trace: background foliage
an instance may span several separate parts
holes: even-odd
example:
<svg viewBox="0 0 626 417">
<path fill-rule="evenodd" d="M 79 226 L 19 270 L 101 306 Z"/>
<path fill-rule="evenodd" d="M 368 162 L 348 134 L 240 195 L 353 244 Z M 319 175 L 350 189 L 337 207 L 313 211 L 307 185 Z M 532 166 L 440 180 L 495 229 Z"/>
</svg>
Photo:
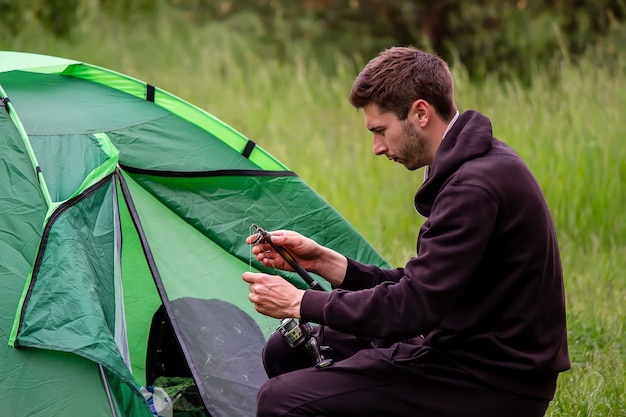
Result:
<svg viewBox="0 0 626 417">
<path fill-rule="evenodd" d="M 96 25 L 101 10 L 116 19 L 134 21 L 149 18 L 170 5 L 183 11 L 190 22 L 201 25 L 218 20 L 231 22 L 237 30 L 260 41 L 260 47 L 271 53 L 286 52 L 299 41 L 313 45 L 317 58 L 332 62 L 336 51 L 348 54 L 356 53 L 371 56 L 389 44 L 413 45 L 439 54 L 450 62 L 456 61 L 466 66 L 471 79 L 483 79 L 490 73 L 517 77 L 528 83 L 536 65 L 558 74 L 550 65 L 561 62 L 563 58 L 577 58 L 601 37 L 613 37 L 612 45 L 595 58 L 609 63 L 614 59 L 618 48 L 626 41 L 626 31 L 619 28 L 626 15 L 626 0 L 441 0 L 435 2 L 428 0 L 97 0 L 0 0 L 0 14 L 3 18 L 5 35 L 19 33 L 24 26 L 37 19 L 55 34 L 63 36 L 77 35 L 86 26 Z"/>
</svg>

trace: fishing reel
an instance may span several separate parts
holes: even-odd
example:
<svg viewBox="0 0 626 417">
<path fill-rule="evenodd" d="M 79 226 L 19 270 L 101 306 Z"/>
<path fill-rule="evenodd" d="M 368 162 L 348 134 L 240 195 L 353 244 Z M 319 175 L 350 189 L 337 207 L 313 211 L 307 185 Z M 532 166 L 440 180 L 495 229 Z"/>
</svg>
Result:
<svg viewBox="0 0 626 417">
<path fill-rule="evenodd" d="M 313 329 L 310 324 L 301 322 L 294 318 L 284 318 L 281 322 L 277 330 L 282 335 L 284 339 L 291 348 L 301 348 L 314 359 L 316 368 L 323 368 L 332 365 L 333 361 L 323 355 L 322 350 L 326 348 L 319 345 L 319 343 L 313 332 Z"/>
</svg>

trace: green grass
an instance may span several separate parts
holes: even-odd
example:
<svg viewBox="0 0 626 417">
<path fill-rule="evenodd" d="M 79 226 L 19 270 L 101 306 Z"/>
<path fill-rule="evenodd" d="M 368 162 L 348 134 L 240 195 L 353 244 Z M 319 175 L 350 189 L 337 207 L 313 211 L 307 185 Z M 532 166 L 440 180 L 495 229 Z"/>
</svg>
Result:
<svg viewBox="0 0 626 417">
<path fill-rule="evenodd" d="M 300 175 L 354 225 L 393 265 L 402 265 L 414 252 L 416 234 L 422 221 L 412 207 L 413 194 L 422 182 L 422 172 L 409 172 L 397 164 L 373 156 L 369 134 L 364 127 L 362 115 L 351 107 L 346 98 L 354 76 L 364 61 L 360 58 L 338 57 L 331 76 L 314 60 L 312 48 L 302 44 L 288 45 L 288 59 L 283 63 L 233 25 L 215 24 L 204 28 L 191 27 L 177 14 L 162 14 L 153 22 L 139 22 L 130 27 L 104 19 L 94 18 L 81 26 L 77 36 L 68 40 L 53 39 L 34 24 L 18 37 L 0 40 L 0 49 L 17 50 L 61 56 L 111 68 L 149 82 L 204 108 L 252 139 Z M 557 395 L 550 407 L 547 416 L 626 416 L 626 333 L 626 219 L 623 208 L 626 198 L 626 148 L 623 144 L 626 132 L 622 117 L 626 104 L 626 76 L 623 56 L 617 56 L 613 71 L 595 66 L 591 58 L 576 65 L 563 63 L 559 82 L 538 73 L 531 88 L 525 89 L 516 83 L 488 80 L 480 85 L 471 84 L 460 66 L 455 67 L 456 91 L 460 109 L 477 109 L 493 119 L 495 135 L 514 146 L 532 169 L 543 188 L 554 215 L 561 243 L 566 289 L 572 369 L 560 377 Z M 235 24 L 246 28 L 254 22 L 243 19 Z"/>
</svg>

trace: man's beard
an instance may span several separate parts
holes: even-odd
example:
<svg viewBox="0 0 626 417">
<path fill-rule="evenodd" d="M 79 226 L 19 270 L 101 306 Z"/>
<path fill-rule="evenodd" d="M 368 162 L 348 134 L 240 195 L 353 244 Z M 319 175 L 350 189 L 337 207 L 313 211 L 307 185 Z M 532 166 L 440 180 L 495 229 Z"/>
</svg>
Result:
<svg viewBox="0 0 626 417">
<path fill-rule="evenodd" d="M 427 165 L 426 154 L 427 143 L 426 139 L 421 133 L 417 131 L 414 125 L 407 119 L 400 122 L 404 136 L 403 144 L 399 151 L 399 160 L 408 170 L 415 170 Z"/>
</svg>

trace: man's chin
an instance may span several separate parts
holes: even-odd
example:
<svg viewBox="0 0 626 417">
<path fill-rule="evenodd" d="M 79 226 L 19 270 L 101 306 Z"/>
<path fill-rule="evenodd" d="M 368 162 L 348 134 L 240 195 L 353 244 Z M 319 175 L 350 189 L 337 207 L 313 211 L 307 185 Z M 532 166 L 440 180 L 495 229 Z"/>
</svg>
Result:
<svg viewBox="0 0 626 417">
<path fill-rule="evenodd" d="M 418 164 L 412 163 L 400 162 L 407 170 L 412 171 L 418 170 L 424 166 L 423 164 Z"/>
<path fill-rule="evenodd" d="M 418 167 L 413 164 L 408 163 L 404 162 L 398 162 L 401 163 L 407 170 L 412 171 L 416 170 Z"/>
</svg>

